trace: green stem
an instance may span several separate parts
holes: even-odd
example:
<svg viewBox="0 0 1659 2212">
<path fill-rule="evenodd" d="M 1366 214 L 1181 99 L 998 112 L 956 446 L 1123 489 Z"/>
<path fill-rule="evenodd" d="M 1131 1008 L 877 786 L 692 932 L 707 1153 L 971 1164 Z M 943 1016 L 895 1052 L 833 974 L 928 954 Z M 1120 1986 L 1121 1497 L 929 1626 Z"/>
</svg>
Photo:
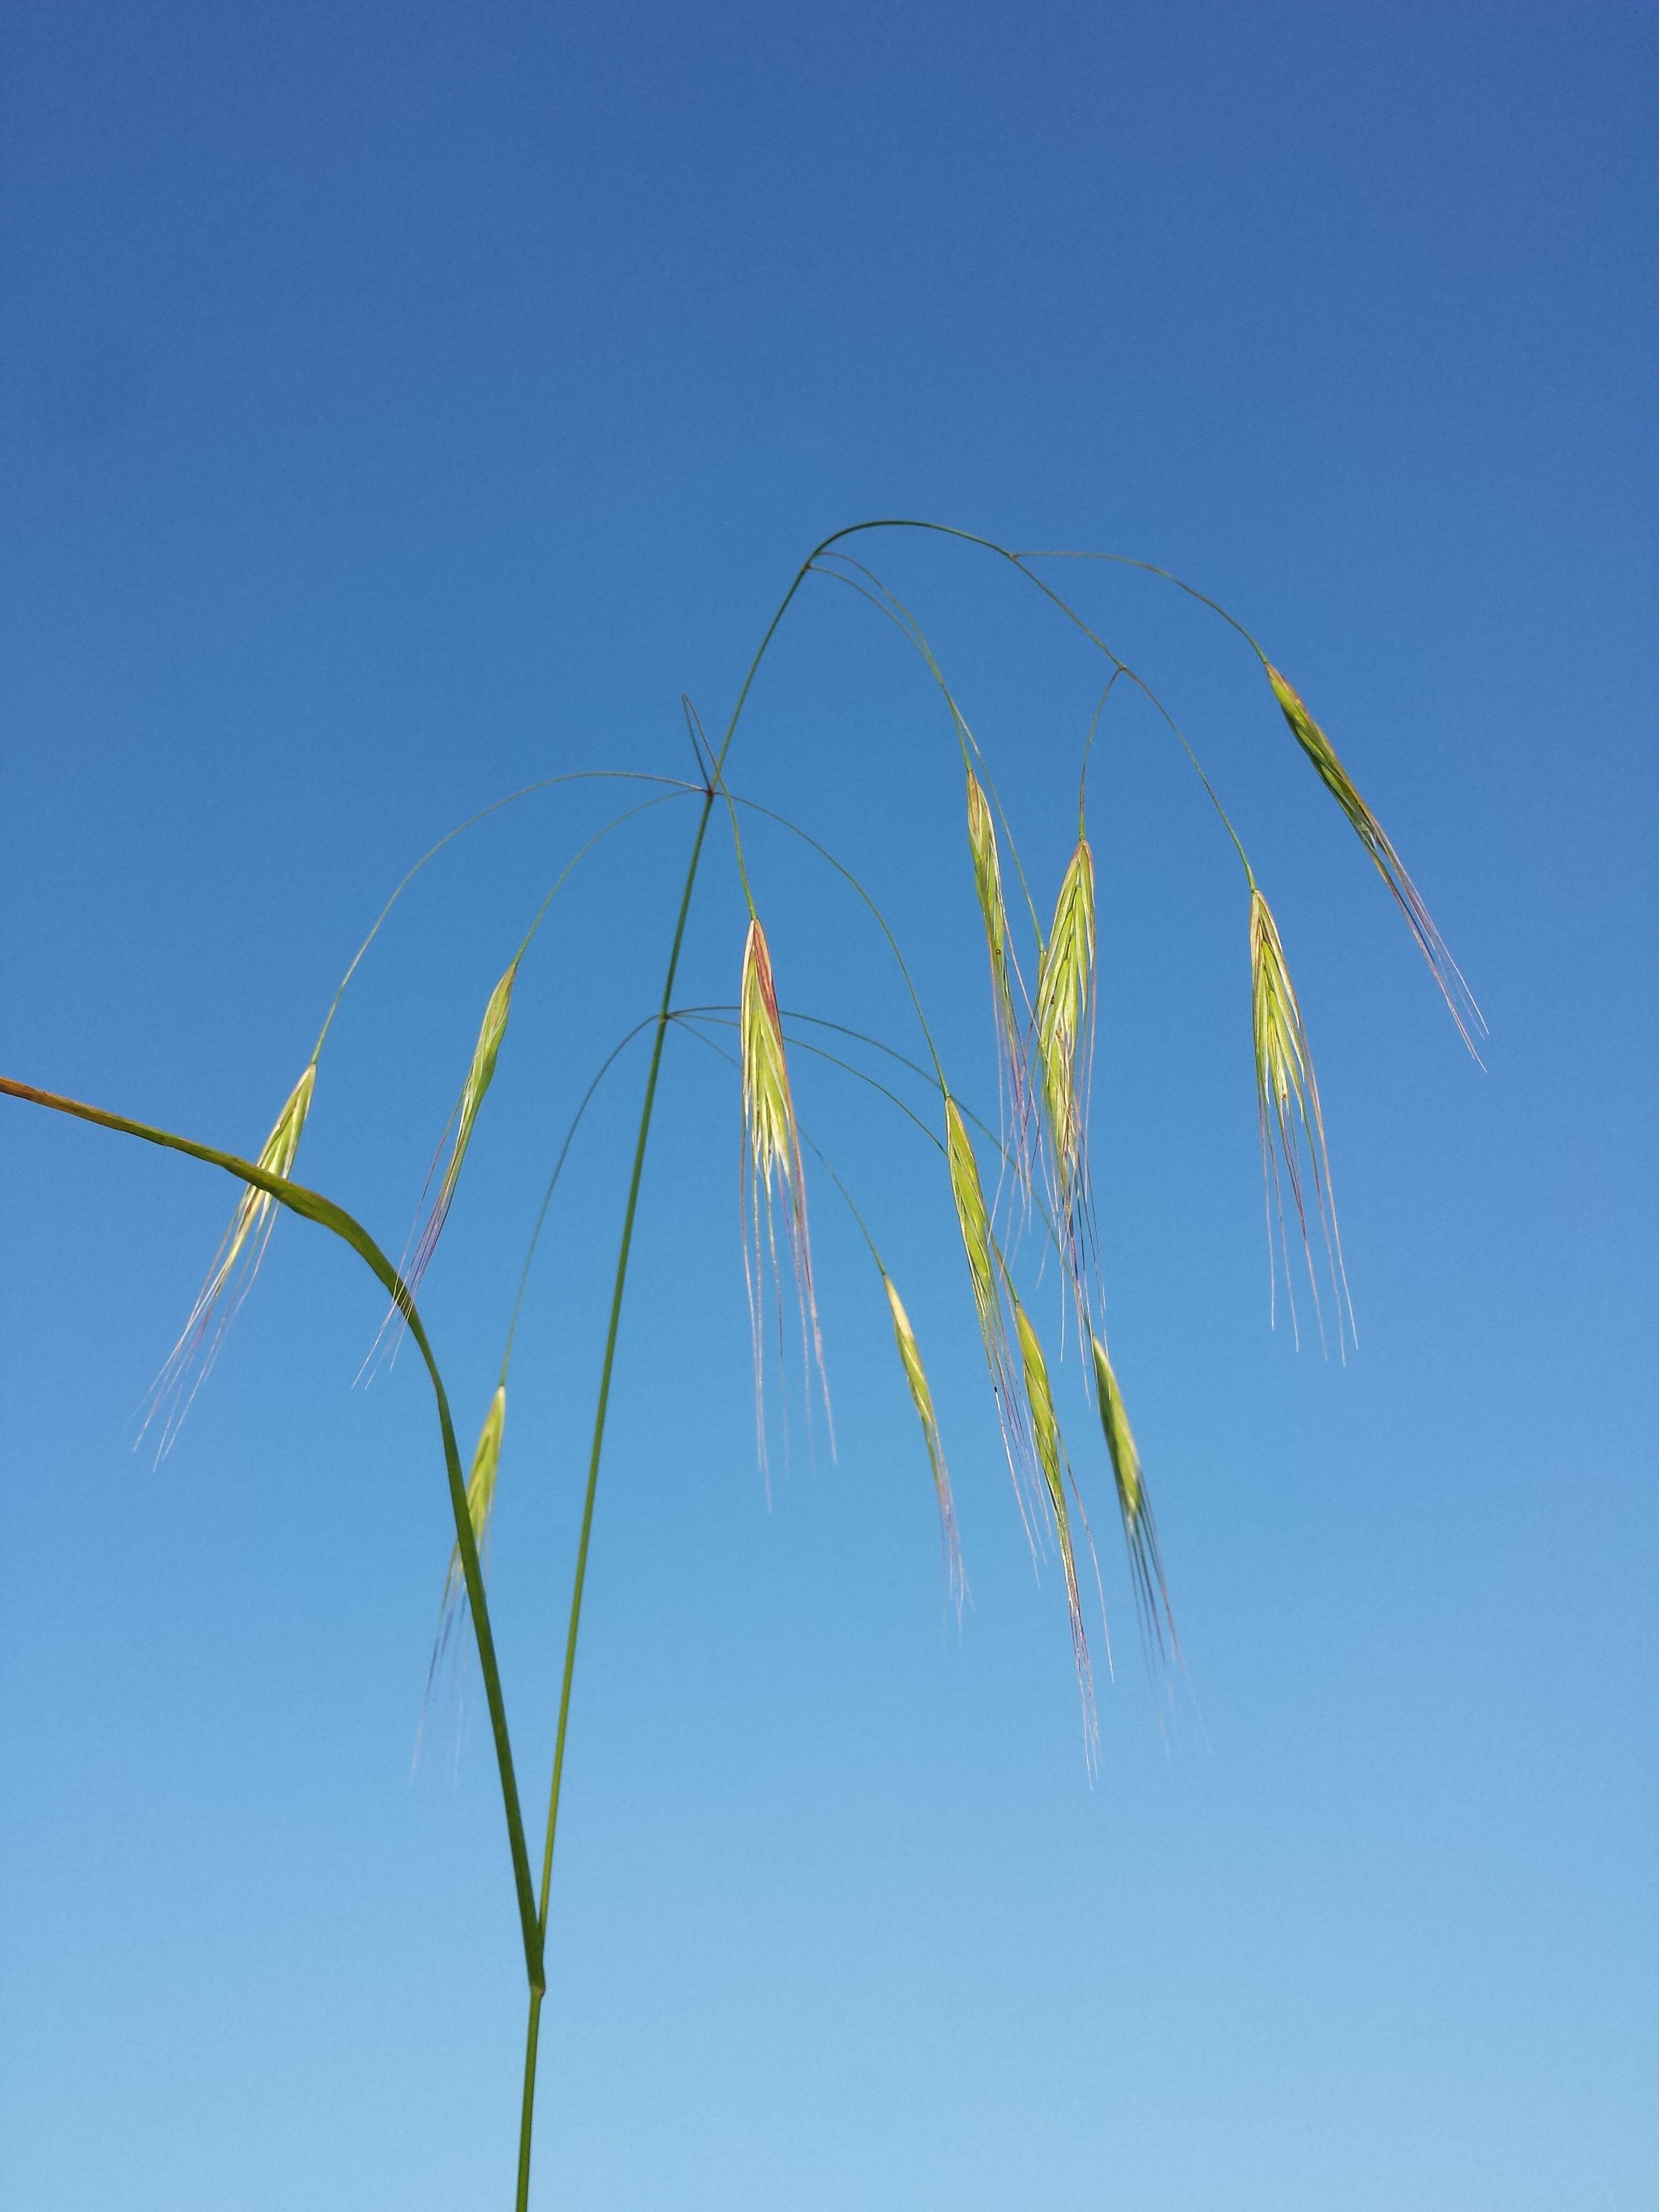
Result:
<svg viewBox="0 0 1659 2212">
<path fill-rule="evenodd" d="M 656 1025 L 630 1176 L 604 1352 L 572 1595 L 559 1705 L 538 1902 L 538 1929 L 544 1942 L 573 1683 L 598 1483 L 635 1223 L 676 977 L 708 825 L 716 794 L 712 783 L 706 794 L 686 874 Z M 516 2212 L 527 2212 L 540 2002 L 532 1985 L 532 1999 L 527 2027 L 525 2085 L 521 2113 Z"/>
<path fill-rule="evenodd" d="M 404 1319 L 427 1368 L 437 1406 L 453 1519 L 495 1741 L 518 1900 L 527 1977 L 532 1994 L 544 1988 L 542 1926 L 534 1909 L 526 1839 L 483 1581 L 447 1397 L 431 1346 L 408 1285 L 365 1229 L 341 1208 L 318 1193 L 232 1154 L 67 1097 L 0 1076 L 0 1092 L 205 1162 L 266 1193 L 289 1210 L 331 1231 L 356 1251 L 389 1293 Z"/>
<path fill-rule="evenodd" d="M 533 1988 L 530 1994 L 521 2107 L 521 2119 L 518 2162 L 516 2203 L 520 2208 L 527 2207 L 529 2185 L 535 2086 L 538 2050 L 540 2014 L 544 1992 Z"/>
<path fill-rule="evenodd" d="M 593 1513 L 618 1332 L 638 1197 L 678 966 L 710 815 L 720 790 L 721 770 L 760 665 L 817 554 L 848 532 L 842 532 L 823 541 L 801 564 L 772 617 L 748 669 L 718 751 L 714 758 L 683 891 L 656 1028 L 631 1173 L 604 1357 L 571 1602 L 550 1796 L 539 1901 L 538 1926 L 544 1940 L 574 1665 Z M 527 2212 L 534 2098 L 535 2045 L 538 2034 L 539 2007 L 533 2003 L 526 2038 L 526 2078 L 522 2109 L 516 2212 Z"/>
<path fill-rule="evenodd" d="M 831 534 L 803 561 L 768 625 L 747 671 L 712 766 L 684 884 L 656 1029 L 630 1177 L 603 1361 L 573 1588 L 550 1784 L 538 1924 L 544 1942 L 572 1687 L 594 1508 L 617 1345 L 638 1198 L 678 967 L 710 814 L 721 789 L 722 769 L 757 673 L 786 614 L 818 556 L 846 537 L 870 528 L 915 527 L 987 547 L 1010 560 L 1013 557 L 985 539 L 939 525 L 883 520 L 860 524 Z M 534 1983 L 526 2037 L 526 2055 L 515 2212 L 527 2212 L 539 2013 Z"/>
</svg>

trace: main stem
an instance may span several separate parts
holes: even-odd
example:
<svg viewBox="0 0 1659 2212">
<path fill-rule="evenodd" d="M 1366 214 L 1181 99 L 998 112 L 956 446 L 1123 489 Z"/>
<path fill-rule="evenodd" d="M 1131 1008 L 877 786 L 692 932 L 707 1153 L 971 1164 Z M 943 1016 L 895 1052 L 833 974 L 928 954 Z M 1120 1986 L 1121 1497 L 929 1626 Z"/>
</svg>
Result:
<svg viewBox="0 0 1659 2212">
<path fill-rule="evenodd" d="M 610 1392 L 639 1194 L 676 976 L 710 813 L 721 788 L 720 774 L 757 673 L 787 611 L 817 557 L 844 538 L 877 528 L 915 528 L 972 543 L 1012 560 L 1006 550 L 973 533 L 902 519 L 884 519 L 852 526 L 823 539 L 801 564 L 769 623 L 747 672 L 714 764 L 687 870 L 656 1027 L 633 1161 L 603 1360 L 567 1636 L 538 1904 L 538 1933 L 544 1942 L 571 1694 L 599 1474 L 602 1456 Z M 540 2016 L 545 1986 L 532 1973 L 529 1996 L 515 2212 L 527 2212 Z"/>
<path fill-rule="evenodd" d="M 658 1015 L 629 1187 L 601 1371 L 567 1636 L 538 1899 L 538 1927 L 544 1941 L 573 1681 L 597 1488 L 608 1413 L 608 1406 L 638 1201 L 675 981 L 707 829 L 716 793 L 708 789 L 687 871 Z M 544 1990 L 533 1982 L 530 1990 L 515 2211 L 527 2212 L 540 2012 Z"/>
</svg>

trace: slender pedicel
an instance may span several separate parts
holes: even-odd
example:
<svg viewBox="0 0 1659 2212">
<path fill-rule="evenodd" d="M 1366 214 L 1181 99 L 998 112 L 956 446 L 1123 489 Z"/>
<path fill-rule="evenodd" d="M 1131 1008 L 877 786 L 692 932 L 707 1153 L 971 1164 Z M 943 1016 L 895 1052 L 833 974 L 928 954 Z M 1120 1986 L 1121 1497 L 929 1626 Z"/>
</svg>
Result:
<svg viewBox="0 0 1659 2212">
<path fill-rule="evenodd" d="M 313 1060 L 319 1057 L 346 991 L 369 949 L 406 890 L 439 854 L 480 823 L 540 792 L 576 782 L 628 781 L 665 787 L 670 793 L 697 791 L 701 787 L 676 779 L 636 770 L 578 770 L 538 780 L 491 803 L 446 832 L 407 872 L 391 893 L 347 968 L 331 1000 L 313 1051 Z"/>
</svg>

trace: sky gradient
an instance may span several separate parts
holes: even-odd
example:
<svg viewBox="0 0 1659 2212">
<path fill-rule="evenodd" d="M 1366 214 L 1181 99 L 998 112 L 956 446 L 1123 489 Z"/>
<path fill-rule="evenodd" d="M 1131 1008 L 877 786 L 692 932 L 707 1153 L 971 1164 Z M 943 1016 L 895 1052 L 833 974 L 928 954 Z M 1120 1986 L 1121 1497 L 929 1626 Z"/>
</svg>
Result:
<svg viewBox="0 0 1659 2212">
<path fill-rule="evenodd" d="M 734 1077 L 675 1035 L 644 1195 L 595 1541 L 550 1936 L 536 2204 L 587 2212 L 1647 2212 L 1658 2166 L 1654 1837 L 1654 23 L 1623 6 L 12 6 L 0 33 L 1 1072 L 251 1151 L 303 1065 L 336 981 L 387 891 L 453 823 L 503 793 L 578 768 L 691 774 L 680 695 L 720 728 L 791 575 L 826 532 L 868 516 L 921 516 L 1022 546 L 1132 553 L 1178 571 L 1245 621 L 1319 715 L 1409 865 L 1491 1024 L 1474 1066 L 1365 856 L 1299 757 L 1251 655 L 1234 634 L 1154 579 L 1063 572 L 1091 619 L 1160 688 L 1213 776 L 1273 900 L 1317 1056 L 1360 1343 L 1345 1364 L 1270 1328 L 1237 861 L 1173 742 L 1146 709 L 1114 702 L 1090 772 L 1100 883 L 1098 1200 L 1115 1352 L 1159 1516 L 1185 1665 L 1170 1686 L 1142 1663 L 1091 1417 L 1071 1360 L 1060 1414 L 1096 1513 L 1116 1673 L 1102 1660 L 1098 1778 L 1081 1752 L 1065 1613 L 1053 1564 L 1033 1575 L 988 1406 L 936 1158 L 825 1064 L 797 1062 L 803 1115 L 855 1188 L 921 1334 L 956 1481 L 971 1597 L 959 1632 L 943 1597 L 926 1461 L 857 1230 L 811 1181 L 837 1455 L 793 1424 L 768 1495 L 755 1462 Z M 510 2203 L 523 1983 L 477 1670 L 440 1682 L 412 1765 L 449 1535 L 429 1403 L 412 1361 L 354 1387 L 381 1314 L 368 1279 L 302 1224 L 280 1224 L 254 1295 L 160 1469 L 131 1447 L 231 1201 L 211 1171 L 4 1102 L 0 1245 L 0 2201 L 20 2212 L 453 2212 Z M 897 932 L 963 1087 L 995 1112 L 958 766 L 926 672 L 867 605 L 816 579 L 792 611 L 743 722 L 734 785 L 805 823 L 867 881 Z M 683 797 L 617 830 L 566 891 L 526 963 L 507 1049 L 422 1304 L 469 1440 L 492 1389 L 526 1238 L 548 1169 L 599 1060 L 655 1000 L 691 827 Z M 399 1250 L 491 984 L 574 848 L 623 804 L 590 787 L 544 793 L 458 842 L 402 903 L 363 965 L 323 1060 L 299 1170 Z M 543 1795 L 588 1419 L 643 1066 L 624 1055 L 572 1155 L 526 1305 L 512 1392 L 489 1588 L 533 1809 Z M 1018 578 L 970 549 L 888 535 L 866 557 L 917 608 L 1009 800 L 1040 908 L 1065 865 L 1098 663 Z M 786 1002 L 916 1048 L 880 939 L 844 889 L 781 831 L 749 851 Z M 745 916 L 728 841 L 693 915 L 681 1000 L 729 1005 Z"/>
</svg>

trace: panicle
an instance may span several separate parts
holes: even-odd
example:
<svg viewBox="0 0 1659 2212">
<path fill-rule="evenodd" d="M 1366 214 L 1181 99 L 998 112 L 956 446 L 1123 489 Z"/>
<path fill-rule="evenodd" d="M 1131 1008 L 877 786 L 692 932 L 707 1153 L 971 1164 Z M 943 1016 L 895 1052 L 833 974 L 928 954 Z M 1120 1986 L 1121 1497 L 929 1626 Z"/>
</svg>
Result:
<svg viewBox="0 0 1659 2212">
<path fill-rule="evenodd" d="M 1359 793 L 1326 733 L 1310 715 L 1298 692 L 1274 666 L 1263 661 L 1269 682 L 1286 722 L 1324 784 L 1350 822 L 1401 909 L 1468 1049 L 1479 1060 L 1474 1036 L 1486 1033 L 1486 1020 L 1386 830 Z"/>
<path fill-rule="evenodd" d="M 833 1445 L 833 1431 L 812 1272 L 804 1168 L 769 950 L 759 918 L 751 916 L 743 957 L 739 1017 L 744 1139 L 742 1182 L 745 1261 L 755 1362 L 757 1443 L 763 1468 L 768 1462 L 763 1401 L 765 1281 L 769 1274 L 781 1337 L 781 1285 L 775 1233 L 780 1215 L 793 1275 L 805 1362 L 817 1366 Z"/>
<path fill-rule="evenodd" d="M 910 1395 L 922 1428 L 936 1493 L 948 1590 L 959 1614 L 966 1591 L 951 1490 L 930 1388 L 910 1320 L 894 1283 L 884 1271 L 882 1279 L 890 1311 L 898 1351 Z"/>
<path fill-rule="evenodd" d="M 1340 1353 L 1354 1328 L 1335 1214 L 1321 1103 L 1306 1030 L 1273 917 L 1261 890 L 1252 884 L 1249 915 L 1253 1037 L 1269 1241 L 1270 1297 L 1276 1299 L 1277 1258 L 1282 1255 L 1294 1330 L 1296 1314 L 1287 1240 L 1284 1197 L 1288 1190 L 1298 1226 L 1322 1340 L 1323 1325 L 1308 1223 L 1310 1191 L 1322 1228 L 1335 1299 Z"/>
<path fill-rule="evenodd" d="M 159 1416 L 163 1419 L 157 1460 L 169 1447 L 196 1392 L 210 1369 L 228 1328 L 257 1273 L 275 1222 L 277 1201 L 268 1193 L 249 1184 L 244 1188 L 223 1239 L 180 1334 L 154 1387 L 143 1427 L 146 1432 Z M 257 1158 L 257 1164 L 270 1174 L 287 1180 L 290 1174 L 313 1095 L 317 1064 L 313 1059 L 302 1072 Z"/>
</svg>

